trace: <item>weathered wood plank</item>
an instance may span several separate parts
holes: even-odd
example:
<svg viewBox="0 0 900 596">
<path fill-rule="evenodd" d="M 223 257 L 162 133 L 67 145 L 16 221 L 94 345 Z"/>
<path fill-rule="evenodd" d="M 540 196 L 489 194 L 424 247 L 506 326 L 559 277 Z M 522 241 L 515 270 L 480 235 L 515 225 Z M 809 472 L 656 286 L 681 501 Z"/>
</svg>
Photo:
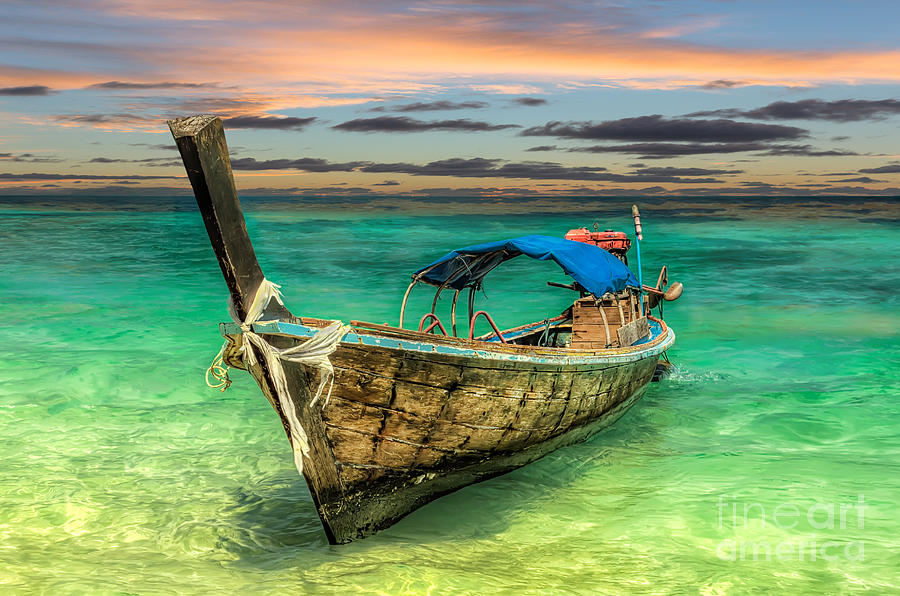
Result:
<svg viewBox="0 0 900 596">
<path fill-rule="evenodd" d="M 375 465 L 376 436 L 349 429 L 340 428 L 328 425 L 325 432 L 331 445 L 334 461 L 359 465 Z"/>
<path fill-rule="evenodd" d="M 376 435 L 381 433 L 386 419 L 385 411 L 377 407 L 343 399 L 339 396 L 332 395 L 329 406 L 323 409 L 322 419 L 325 423 Z"/>
<path fill-rule="evenodd" d="M 458 389 L 448 393 L 440 390 L 432 395 L 432 405 L 423 416 L 380 406 L 352 403 L 335 396 L 333 410 L 322 415 L 328 423 L 337 425 L 335 454 L 344 463 L 356 465 L 378 465 L 393 469 L 405 467 L 427 469 L 447 459 L 449 453 L 483 453 L 487 457 L 495 450 L 526 446 L 552 437 L 574 425 L 585 424 L 628 397 L 633 389 L 630 376 L 621 371 L 637 368 L 632 365 L 623 365 L 581 374 L 563 373 L 572 380 L 566 399 L 543 399 L 519 400 Z M 374 437 L 374 454 L 369 443 L 360 452 L 349 449 L 342 433 L 349 432 Z M 412 389 L 408 397 L 413 399 L 427 387 L 408 385 Z M 363 459 L 359 461 L 345 460 L 354 454 Z M 329 427 L 329 437 L 336 432 Z M 383 444 L 396 443 L 404 446 Z"/>
<path fill-rule="evenodd" d="M 394 392 L 394 397 L 390 404 L 392 408 L 404 412 L 431 419 L 435 419 L 439 417 L 449 398 L 450 391 L 444 389 L 412 384 L 401 381 L 395 381 Z"/>
<path fill-rule="evenodd" d="M 649 325 L 647 317 L 641 317 L 617 330 L 618 339 L 621 346 L 630 346 L 640 339 L 649 335 Z"/>
<path fill-rule="evenodd" d="M 388 467 L 409 468 L 414 461 L 417 455 L 421 450 L 422 446 L 398 441 L 384 440 L 379 440 L 374 459 L 377 464 Z"/>
<path fill-rule="evenodd" d="M 334 380 L 333 395 L 338 395 L 344 399 L 374 405 L 388 406 L 393 396 L 394 379 L 383 375 L 335 366 L 334 371 L 335 375 Z"/>
<path fill-rule="evenodd" d="M 382 437 L 393 438 L 420 445 L 424 445 L 427 440 L 427 437 L 433 426 L 435 418 L 428 418 L 400 411 L 393 410 L 385 411 L 384 424 L 380 434 Z"/>
</svg>

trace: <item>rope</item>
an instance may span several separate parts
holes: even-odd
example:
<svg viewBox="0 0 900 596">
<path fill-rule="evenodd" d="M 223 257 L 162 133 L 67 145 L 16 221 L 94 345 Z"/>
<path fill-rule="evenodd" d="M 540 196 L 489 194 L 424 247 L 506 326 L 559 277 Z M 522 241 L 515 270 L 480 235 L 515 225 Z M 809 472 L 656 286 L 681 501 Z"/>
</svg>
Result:
<svg viewBox="0 0 900 596">
<path fill-rule="evenodd" d="M 597 304 L 603 321 L 605 334 L 606 338 L 606 348 L 610 347 L 612 343 L 610 331 L 607 316 L 603 307 L 602 302 Z"/>
<path fill-rule="evenodd" d="M 213 360 L 206 372 L 205 378 L 207 386 L 214 389 L 219 389 L 222 393 L 231 386 L 232 382 L 228 374 L 229 366 L 224 364 L 223 355 L 229 341 L 226 340 Z M 215 384 L 210 381 L 211 376 L 216 382 Z"/>
<path fill-rule="evenodd" d="M 320 330 L 307 341 L 300 345 L 284 349 L 273 346 L 253 330 L 253 324 L 259 322 L 269 304 L 273 299 L 283 306 L 279 285 L 263 279 L 243 321 L 239 321 L 232 304 L 230 311 L 233 318 L 240 325 L 242 332 L 239 349 L 245 362 L 250 366 L 259 364 L 254 346 L 261 355 L 270 373 L 274 394 L 288 423 L 296 468 L 302 474 L 303 468 L 302 457 L 309 454 L 308 437 L 297 415 L 296 407 L 290 398 L 290 393 L 282 361 L 285 360 L 320 369 L 319 384 L 314 397 L 308 405 L 313 406 L 318 401 L 327 385 L 329 389 L 324 404 L 329 402 L 334 381 L 334 370 L 328 357 L 335 351 L 350 327 L 337 320 Z M 227 379 L 227 368 L 220 372 L 223 367 L 218 363 L 224 351 L 223 346 L 207 373 L 222 384 L 222 378 Z M 222 390 L 230 384 L 229 379 Z"/>
</svg>

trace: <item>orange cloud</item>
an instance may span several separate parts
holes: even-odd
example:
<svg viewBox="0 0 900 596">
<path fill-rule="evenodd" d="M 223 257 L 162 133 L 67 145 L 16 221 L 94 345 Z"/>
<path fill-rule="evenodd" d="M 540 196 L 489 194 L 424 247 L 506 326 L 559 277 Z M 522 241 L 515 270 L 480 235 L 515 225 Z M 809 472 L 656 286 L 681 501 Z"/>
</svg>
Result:
<svg viewBox="0 0 900 596">
<path fill-rule="evenodd" d="M 646 88 L 666 88 L 701 85 L 711 80 L 730 79 L 765 85 L 809 86 L 827 83 L 900 82 L 900 50 L 866 50 L 802 51 L 716 47 L 686 42 L 692 32 L 717 27 L 721 19 L 704 15 L 685 22 L 642 27 L 611 10 L 593 13 L 586 19 L 577 4 L 563 3 L 536 16 L 528 12 L 480 10 L 467 2 L 413 5 L 308 0 L 301 3 L 272 0 L 252 2 L 198 0 L 187 6 L 174 0 L 161 0 L 150 5 L 138 0 L 109 0 L 95 3 L 114 15 L 147 19 L 169 36 L 149 51 L 128 50 L 130 58 L 143 57 L 152 80 L 224 81 L 241 89 L 256 89 L 268 94 L 278 87 L 277 109 L 332 105 L 336 94 L 414 93 L 447 87 L 471 86 L 484 91 L 486 85 L 530 85 L 574 81 Z"/>
<path fill-rule="evenodd" d="M 0 64 L 0 87 L 7 87 L 37 85 L 47 86 L 53 89 L 60 89 L 77 88 L 85 86 L 96 81 L 97 74 L 82 72 L 72 72 L 55 69 L 45 69 L 13 66 Z"/>
<path fill-rule="evenodd" d="M 171 69 L 186 77 L 242 79 L 246 82 L 294 81 L 350 89 L 359 84 L 369 91 L 407 90 L 423 82 L 442 84 L 485 84 L 484 77 L 505 77 L 543 81 L 580 80 L 671 86 L 681 81 L 728 79 L 750 80 L 763 84 L 809 85 L 830 82 L 900 81 L 900 50 L 847 51 L 804 51 L 726 48 L 672 41 L 669 37 L 716 26 L 717 20 L 708 18 L 689 23 L 635 33 L 616 23 L 551 22 L 543 27 L 461 10 L 407 12 L 381 15 L 354 10 L 325 12 L 320 3 L 304 3 L 299 7 L 278 2 L 253 3 L 252 10 L 241 3 L 219 2 L 193 5 L 193 18 L 219 21 L 212 34 L 216 52 L 195 51 L 182 47 L 174 47 L 164 59 Z M 137 2 L 117 2 L 117 8 L 138 15 L 145 9 Z M 276 24 L 265 22 L 260 16 L 267 12 L 281 15 Z M 160 10 L 155 3 L 149 17 L 180 12 Z M 209 46 L 210 38 L 200 42 Z"/>
</svg>

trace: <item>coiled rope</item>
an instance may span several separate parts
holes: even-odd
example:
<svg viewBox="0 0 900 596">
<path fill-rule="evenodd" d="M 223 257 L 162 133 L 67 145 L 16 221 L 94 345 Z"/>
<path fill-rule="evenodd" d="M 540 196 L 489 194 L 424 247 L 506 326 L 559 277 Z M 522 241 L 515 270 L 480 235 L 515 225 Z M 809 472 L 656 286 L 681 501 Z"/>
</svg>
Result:
<svg viewBox="0 0 900 596">
<path fill-rule="evenodd" d="M 207 386 L 214 389 L 219 389 L 223 392 L 231 386 L 232 382 L 228 374 L 229 366 L 224 363 L 223 354 L 228 344 L 228 340 L 226 340 L 213 360 L 206 372 L 205 378 Z M 211 376 L 216 382 L 214 383 L 209 380 Z"/>
</svg>

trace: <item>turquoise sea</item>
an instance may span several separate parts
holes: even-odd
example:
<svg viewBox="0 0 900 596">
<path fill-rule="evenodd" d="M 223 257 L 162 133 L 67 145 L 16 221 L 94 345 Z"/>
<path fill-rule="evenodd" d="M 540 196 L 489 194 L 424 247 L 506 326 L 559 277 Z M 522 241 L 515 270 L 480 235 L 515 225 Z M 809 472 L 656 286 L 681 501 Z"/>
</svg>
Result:
<svg viewBox="0 0 900 596">
<path fill-rule="evenodd" d="M 282 285 L 287 305 L 297 314 L 395 323 L 409 273 L 457 246 L 532 233 L 563 235 L 568 229 L 594 223 L 630 232 L 630 203 L 641 204 L 645 234 L 642 250 L 644 281 L 653 283 L 662 264 L 685 286 L 684 296 L 664 312 L 678 339 L 669 356 L 678 368 L 609 430 L 519 470 L 442 498 L 374 537 L 344 546 L 329 546 L 276 415 L 248 375 L 236 370 L 227 393 L 206 388 L 203 373 L 221 344 L 216 324 L 227 319 L 225 287 L 192 198 L 82 197 L 0 198 L 0 592 L 60 594 L 322 593 L 433 594 L 459 593 L 694 594 L 900 592 L 900 201 L 885 199 L 659 199 L 466 199 L 245 197 L 248 225 L 267 278 Z M 513 262 L 493 277 L 478 300 L 504 328 L 559 313 L 571 296 L 543 282 L 562 279 L 551 264 Z M 430 298 L 423 289 L 413 308 L 421 310 Z"/>
</svg>

